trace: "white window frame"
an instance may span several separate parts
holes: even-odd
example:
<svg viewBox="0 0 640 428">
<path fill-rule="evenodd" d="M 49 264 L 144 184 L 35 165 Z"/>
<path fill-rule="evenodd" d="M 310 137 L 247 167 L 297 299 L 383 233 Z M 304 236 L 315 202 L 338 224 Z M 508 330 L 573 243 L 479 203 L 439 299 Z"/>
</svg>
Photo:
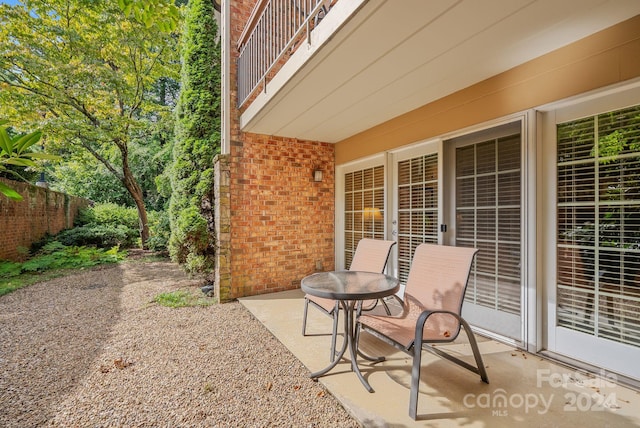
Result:
<svg viewBox="0 0 640 428">
<path fill-rule="evenodd" d="M 624 355 L 629 355 L 628 345 L 611 343 L 607 349 L 593 349 L 593 340 L 585 335 L 557 329 L 554 321 L 557 317 L 556 310 L 555 290 L 557 281 L 556 270 L 557 221 L 556 216 L 557 182 L 556 144 L 556 124 L 622 109 L 640 104 L 640 78 L 625 83 L 594 91 L 565 100 L 539 107 L 537 113 L 539 124 L 539 137 L 543 143 L 538 148 L 539 205 L 538 214 L 541 221 L 539 236 L 541 299 L 540 345 L 537 350 L 550 356 L 589 370 L 598 367 L 616 372 L 627 363 Z M 634 384 L 640 376 L 640 370 L 635 374 L 630 375 Z M 576 349 L 572 353 L 569 348 Z"/>
</svg>

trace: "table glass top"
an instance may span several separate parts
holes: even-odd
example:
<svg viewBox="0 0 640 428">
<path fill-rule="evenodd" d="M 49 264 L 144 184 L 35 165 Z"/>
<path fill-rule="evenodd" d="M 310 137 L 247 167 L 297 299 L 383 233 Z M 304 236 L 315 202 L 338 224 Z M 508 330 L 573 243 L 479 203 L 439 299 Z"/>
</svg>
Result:
<svg viewBox="0 0 640 428">
<path fill-rule="evenodd" d="M 319 272 L 303 278 L 301 285 L 302 290 L 306 293 L 320 297 L 345 300 L 376 299 L 390 295 L 396 292 L 399 287 L 399 281 L 395 278 L 381 273 L 377 273 L 353 271 L 335 271 L 333 272 Z"/>
</svg>

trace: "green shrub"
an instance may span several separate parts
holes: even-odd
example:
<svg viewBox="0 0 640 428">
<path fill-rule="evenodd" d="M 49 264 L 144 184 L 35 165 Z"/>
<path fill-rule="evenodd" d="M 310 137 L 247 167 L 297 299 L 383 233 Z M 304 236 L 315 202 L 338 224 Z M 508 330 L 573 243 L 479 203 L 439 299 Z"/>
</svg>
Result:
<svg viewBox="0 0 640 428">
<path fill-rule="evenodd" d="M 42 272 L 53 269 L 72 268 L 80 268 L 89 267 L 105 263 L 114 263 L 124 259 L 126 253 L 120 252 L 117 246 L 108 250 L 73 246 L 60 246 L 56 245 L 57 248 L 51 252 L 42 254 L 22 263 L 22 272 Z"/>
<path fill-rule="evenodd" d="M 101 203 L 89 208 L 82 209 L 76 219 L 76 225 L 74 229 L 65 230 L 54 236 L 48 235 L 31 246 L 31 255 L 40 252 L 43 247 L 57 241 L 66 246 L 92 246 L 100 248 L 109 248 L 116 246 L 127 248 L 139 246 L 138 214 L 135 208 L 122 206 L 111 203 Z M 166 211 L 148 211 L 148 217 L 151 237 L 148 243 L 149 250 L 162 251 L 166 250 L 170 234 L 171 234 L 169 216 Z"/>
<path fill-rule="evenodd" d="M 151 235 L 147 243 L 149 249 L 153 251 L 165 251 L 168 247 L 168 242 L 171 234 L 169 214 L 165 211 L 149 211 L 149 223 Z"/>
<path fill-rule="evenodd" d="M 93 222 L 95 217 L 94 216 L 92 207 L 88 207 L 84 208 L 80 208 L 78 213 L 74 220 L 74 226 L 82 226 Z"/>
<path fill-rule="evenodd" d="M 65 245 L 60 242 L 56 240 L 44 244 L 38 253 L 43 254 L 49 254 L 54 253 L 54 252 L 63 250 L 66 248 Z"/>
<path fill-rule="evenodd" d="M 17 262 L 12 262 L 8 261 L 0 260 L 0 278 L 11 278 L 20 275 L 22 266 L 22 264 Z"/>
<path fill-rule="evenodd" d="M 77 219 L 77 224 L 81 225 L 94 224 L 98 225 L 125 226 L 138 232 L 139 226 L 139 220 L 137 210 L 132 207 L 127 207 L 112 203 L 102 203 L 96 204 L 92 207 L 81 210 Z"/>
<path fill-rule="evenodd" d="M 35 241 L 30 245 L 29 254 L 32 255 L 36 254 L 41 251 L 42 248 L 55 240 L 55 236 L 48 234 L 50 233 L 46 233 L 43 237 L 36 241 Z"/>
<path fill-rule="evenodd" d="M 92 246 L 100 248 L 110 248 L 116 246 L 128 248 L 136 245 L 138 238 L 138 232 L 122 225 L 101 225 L 90 224 L 63 231 L 54 237 L 55 240 L 66 246 Z"/>
<path fill-rule="evenodd" d="M 173 224 L 171 237 L 169 243 L 169 247 L 171 258 L 181 264 L 189 272 L 206 272 L 211 270 L 213 266 L 213 258 L 208 256 L 210 245 L 210 235 L 208 234 L 206 221 L 199 213 L 196 207 L 189 207 L 181 211 L 177 219 Z"/>
<path fill-rule="evenodd" d="M 114 246 L 129 248 L 137 245 L 139 238 L 139 223 L 137 211 L 134 207 L 127 207 L 111 203 L 101 203 L 81 210 L 76 220 L 76 228 L 64 231 L 46 241 L 57 240 L 67 246 L 95 246 L 99 248 L 110 248 Z"/>
<path fill-rule="evenodd" d="M 212 2 L 207 0 L 193 0 L 188 3 L 185 19 L 185 26 L 181 40 L 181 91 L 175 110 L 175 131 L 173 151 L 173 160 L 170 172 L 171 196 L 169 211 L 171 223 L 171 237 L 169 241 L 169 248 L 172 259 L 184 265 L 188 271 L 210 271 L 215 262 L 215 240 L 209 227 L 214 224 L 213 159 L 220 150 L 221 58 L 217 27 Z"/>
</svg>

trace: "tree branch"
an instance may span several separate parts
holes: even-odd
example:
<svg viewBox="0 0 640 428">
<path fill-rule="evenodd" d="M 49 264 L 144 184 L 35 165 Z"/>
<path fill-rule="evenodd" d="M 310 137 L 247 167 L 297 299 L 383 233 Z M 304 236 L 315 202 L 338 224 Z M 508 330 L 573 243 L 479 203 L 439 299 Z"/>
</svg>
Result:
<svg viewBox="0 0 640 428">
<path fill-rule="evenodd" d="M 82 136 L 78 136 L 79 144 L 90 153 L 108 169 L 115 176 L 122 181 L 124 177 L 111 163 L 87 143 L 86 139 Z"/>
<path fill-rule="evenodd" d="M 10 86 L 18 88 L 29 92 L 45 99 L 56 100 L 61 104 L 67 105 L 76 110 L 88 119 L 94 127 L 98 128 L 101 125 L 99 119 L 90 113 L 83 103 L 75 97 L 66 93 L 65 89 L 62 89 L 45 81 L 39 80 L 37 81 L 49 87 L 55 92 L 52 94 L 42 91 L 28 84 L 20 77 L 16 74 L 8 70 L 6 71 L 16 79 L 16 82 L 7 79 L 3 76 L 1 80 L 2 81 Z M 29 70 L 19 66 L 16 64 L 12 64 L 28 75 L 33 75 Z M 56 93 L 60 95 L 66 99 L 63 99 L 56 98 Z"/>
</svg>

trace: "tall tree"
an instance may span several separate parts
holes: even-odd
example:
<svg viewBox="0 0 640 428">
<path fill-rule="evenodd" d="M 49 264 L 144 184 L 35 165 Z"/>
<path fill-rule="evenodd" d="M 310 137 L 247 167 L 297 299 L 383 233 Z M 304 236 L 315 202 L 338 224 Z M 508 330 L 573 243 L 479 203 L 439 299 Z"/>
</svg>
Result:
<svg viewBox="0 0 640 428">
<path fill-rule="evenodd" d="M 0 5 L 0 111 L 16 123 L 36 122 L 47 135 L 47 147 L 68 156 L 79 150 L 88 152 L 119 180 L 133 199 L 139 214 L 141 239 L 144 247 L 149 235 L 144 193 L 131 168 L 130 145 L 133 138 L 144 134 L 149 122 L 158 121 L 170 113 L 170 107 L 159 101 L 151 89 L 162 78 L 177 78 L 179 64 L 176 57 L 176 36 L 130 18 L 112 0 L 23 0 L 22 5 L 12 6 Z"/>
<path fill-rule="evenodd" d="M 213 158 L 220 151 L 220 100 L 221 96 L 220 63 L 220 45 L 212 0 L 189 0 L 181 44 L 182 69 L 181 74 L 181 91 L 176 110 L 176 122 L 171 179 L 172 191 L 170 205 L 171 236 L 169 246 L 173 259 L 185 264 L 188 270 L 208 270 L 214 267 L 215 242 L 214 227 Z"/>
<path fill-rule="evenodd" d="M 86 198 L 99 203 L 105 202 L 128 206 L 135 206 L 130 195 L 119 180 L 105 166 L 101 164 L 88 152 L 74 154 L 73 158 L 67 158 L 64 163 L 47 163 L 46 174 L 49 187 L 55 190 L 69 194 Z M 164 120 L 157 123 L 149 123 L 143 135 L 139 137 L 133 136 L 130 142 L 128 151 L 130 167 L 142 189 L 146 208 L 158 211 L 167 209 L 170 192 L 160 193 L 156 183 L 157 179 L 171 163 L 171 151 L 173 136 L 173 122 L 171 115 Z"/>
</svg>

